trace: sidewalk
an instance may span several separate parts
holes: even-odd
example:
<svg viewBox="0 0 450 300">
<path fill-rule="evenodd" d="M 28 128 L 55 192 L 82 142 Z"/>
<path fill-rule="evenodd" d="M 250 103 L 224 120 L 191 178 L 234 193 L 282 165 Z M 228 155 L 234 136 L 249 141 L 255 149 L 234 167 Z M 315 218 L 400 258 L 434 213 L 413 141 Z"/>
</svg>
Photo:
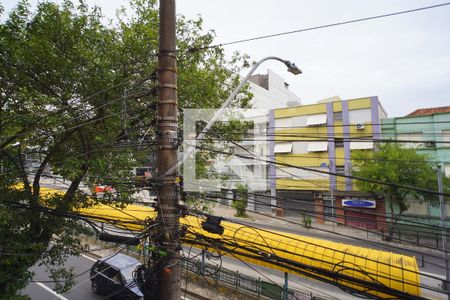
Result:
<svg viewBox="0 0 450 300">
<path fill-rule="evenodd" d="M 310 228 L 307 228 L 303 225 L 300 217 L 296 218 L 290 217 L 277 217 L 268 213 L 255 213 L 247 210 L 247 217 L 245 218 L 235 216 L 235 209 L 229 207 L 218 203 L 213 209 L 214 215 L 224 217 L 224 218 L 238 222 L 248 223 L 250 222 L 256 225 L 270 226 L 277 230 L 284 230 L 289 229 L 289 231 L 297 231 L 300 233 L 319 235 L 323 235 L 323 239 L 332 236 L 337 236 L 334 232 L 338 233 L 340 235 L 347 235 L 349 239 L 354 237 L 362 239 L 367 239 L 368 237 L 366 232 L 341 225 L 331 224 L 318 224 L 313 222 Z M 381 241 L 379 237 L 370 235 L 371 239 L 373 241 Z"/>
<path fill-rule="evenodd" d="M 268 213 L 255 213 L 247 210 L 247 218 L 235 217 L 235 209 L 222 204 L 217 204 L 212 209 L 214 215 L 223 217 L 229 220 L 240 223 L 253 224 L 257 227 L 265 228 L 269 230 L 283 231 L 312 237 L 334 241 L 339 243 L 350 244 L 362 247 L 376 249 L 389 252 L 395 252 L 399 253 L 404 251 L 421 252 L 425 251 L 429 254 L 440 255 L 440 251 L 422 247 L 406 243 L 388 242 L 382 239 L 381 234 L 373 233 L 369 232 L 364 229 L 351 228 L 341 224 L 337 224 L 329 222 L 324 224 L 318 224 L 313 221 L 310 228 L 306 228 L 302 223 L 300 216 L 298 218 L 290 217 L 277 217 Z"/>
</svg>

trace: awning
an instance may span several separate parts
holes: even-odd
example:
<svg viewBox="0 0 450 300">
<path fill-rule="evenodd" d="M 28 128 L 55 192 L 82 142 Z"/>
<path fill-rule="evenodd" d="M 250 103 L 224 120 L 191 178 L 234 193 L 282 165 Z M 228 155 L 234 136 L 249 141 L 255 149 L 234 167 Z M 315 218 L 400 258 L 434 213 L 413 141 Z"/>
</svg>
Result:
<svg viewBox="0 0 450 300">
<path fill-rule="evenodd" d="M 275 143 L 274 153 L 291 153 L 292 151 L 292 143 L 277 143 L 276 145 Z"/>
<path fill-rule="evenodd" d="M 306 125 L 309 126 L 326 124 L 327 120 L 327 115 L 325 114 L 319 114 L 315 115 L 311 115 L 307 116 L 307 120 Z"/>
<path fill-rule="evenodd" d="M 373 149 L 374 147 L 374 146 L 373 142 L 351 142 L 350 145 L 350 149 L 354 150 L 363 149 Z"/>
<path fill-rule="evenodd" d="M 329 142 L 310 142 L 308 145 L 308 152 L 316 152 L 327 151 L 328 143 Z"/>
</svg>

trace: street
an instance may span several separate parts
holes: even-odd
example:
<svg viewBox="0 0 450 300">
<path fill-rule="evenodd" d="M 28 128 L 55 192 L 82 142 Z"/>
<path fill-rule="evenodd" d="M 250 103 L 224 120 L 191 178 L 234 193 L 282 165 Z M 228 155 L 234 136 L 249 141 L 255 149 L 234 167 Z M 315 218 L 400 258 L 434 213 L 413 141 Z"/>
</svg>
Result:
<svg viewBox="0 0 450 300">
<path fill-rule="evenodd" d="M 91 290 L 91 282 L 89 279 L 89 271 L 91 267 L 96 260 L 88 256 L 83 255 L 78 257 L 70 256 L 65 267 L 74 269 L 74 274 L 79 275 L 75 280 L 75 284 L 69 292 L 62 294 L 57 294 L 53 291 L 54 283 L 44 281 L 53 280 L 49 278 L 44 266 L 36 266 L 32 268 L 35 273 L 33 280 L 39 282 L 30 282 L 28 286 L 20 293 L 23 295 L 28 295 L 31 299 L 36 300 L 61 299 L 63 300 L 68 299 L 83 299 L 87 300 L 104 299 L 104 296 L 94 294 Z"/>
</svg>

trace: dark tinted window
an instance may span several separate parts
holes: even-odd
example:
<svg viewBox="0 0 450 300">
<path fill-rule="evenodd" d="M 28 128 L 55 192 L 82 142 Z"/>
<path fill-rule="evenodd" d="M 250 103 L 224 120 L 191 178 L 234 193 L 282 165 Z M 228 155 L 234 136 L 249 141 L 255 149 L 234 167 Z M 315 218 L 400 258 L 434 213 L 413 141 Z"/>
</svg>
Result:
<svg viewBox="0 0 450 300">
<path fill-rule="evenodd" d="M 120 278 L 120 274 L 118 270 L 117 270 L 111 266 L 105 263 L 99 263 L 96 267 L 95 269 L 99 272 L 106 276 L 106 277 L 111 278 L 111 279 L 116 277 Z M 119 281 L 120 283 L 120 280 Z"/>
</svg>

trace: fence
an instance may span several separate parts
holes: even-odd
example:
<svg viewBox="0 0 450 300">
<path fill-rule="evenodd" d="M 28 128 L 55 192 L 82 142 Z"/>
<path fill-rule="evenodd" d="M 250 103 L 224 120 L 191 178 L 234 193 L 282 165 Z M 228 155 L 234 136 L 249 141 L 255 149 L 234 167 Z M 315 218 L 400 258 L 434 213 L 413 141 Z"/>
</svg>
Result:
<svg viewBox="0 0 450 300">
<path fill-rule="evenodd" d="M 285 300 L 325 300 L 325 299 L 303 292 L 291 289 L 287 289 L 287 295 L 284 295 L 284 287 L 273 283 L 264 281 L 259 278 L 256 279 L 253 277 L 242 274 L 237 271 L 231 271 L 222 267 L 218 268 L 215 266 L 208 264 L 202 265 L 201 261 L 184 259 L 182 261 L 182 268 L 183 268 L 197 275 L 201 276 L 203 275 L 216 281 L 223 285 L 234 288 L 261 298 Z"/>
</svg>

